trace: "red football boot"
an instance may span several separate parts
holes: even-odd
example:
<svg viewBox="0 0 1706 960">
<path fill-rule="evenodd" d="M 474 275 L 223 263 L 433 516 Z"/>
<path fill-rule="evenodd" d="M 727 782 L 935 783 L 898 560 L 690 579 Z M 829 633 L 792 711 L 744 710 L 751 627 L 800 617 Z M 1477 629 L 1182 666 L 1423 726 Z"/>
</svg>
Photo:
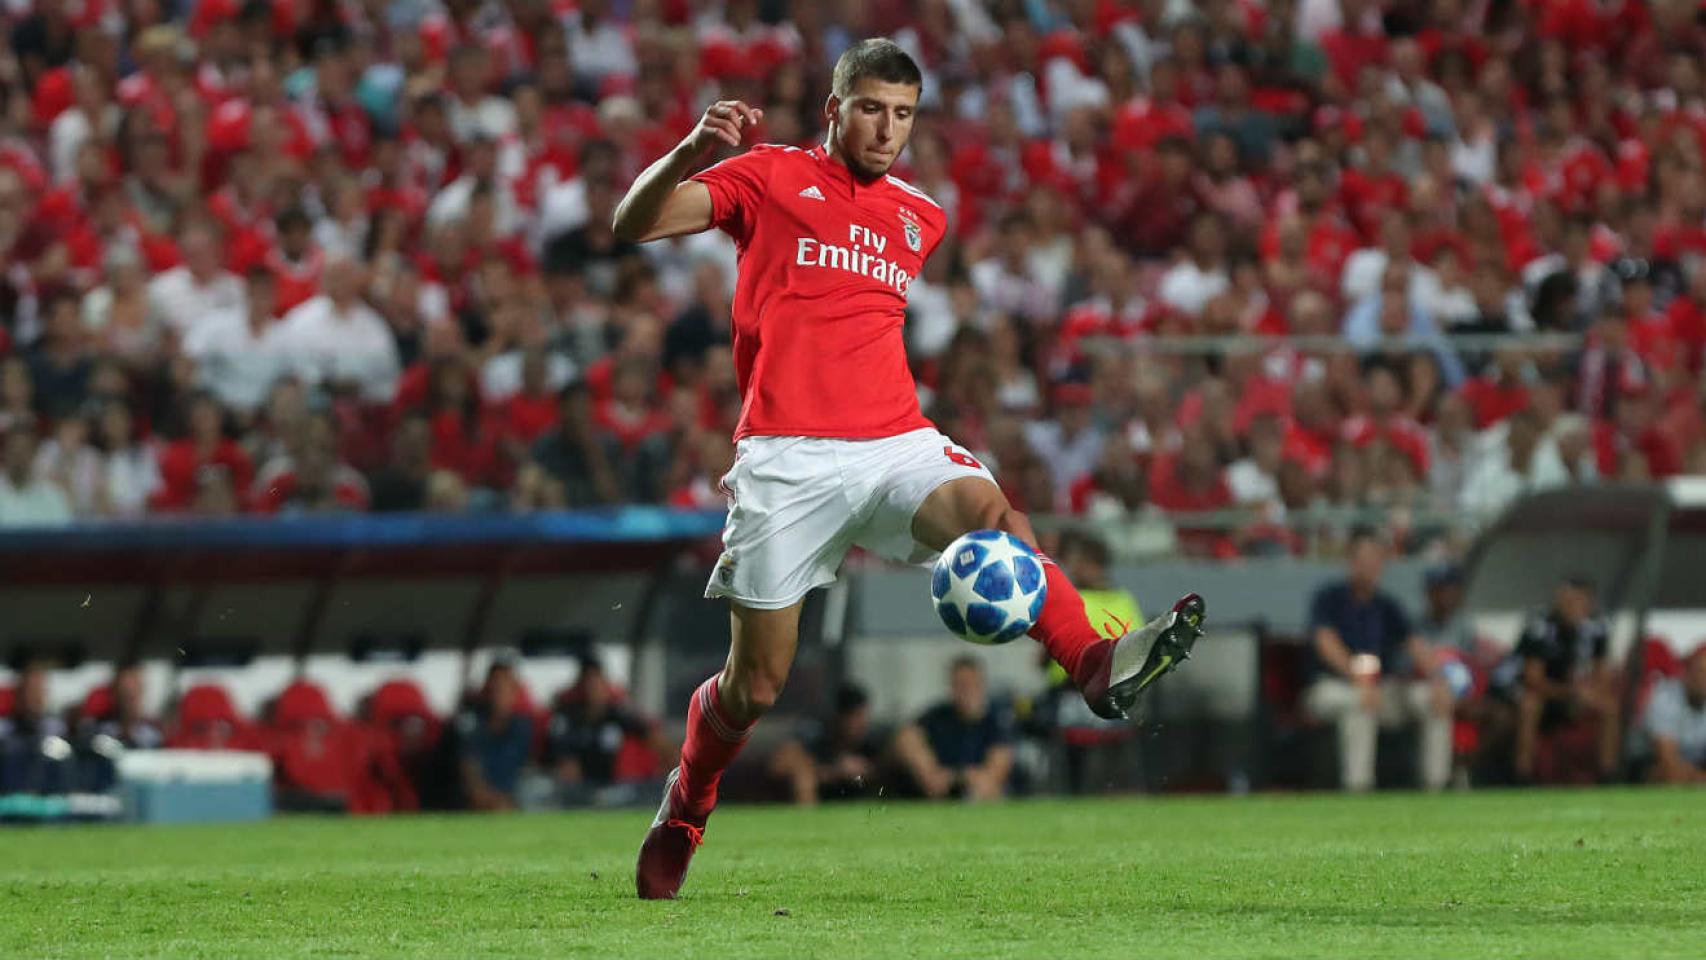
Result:
<svg viewBox="0 0 1706 960">
<path fill-rule="evenodd" d="M 679 774 L 678 768 L 669 773 L 665 782 L 664 798 L 656 816 L 641 846 L 636 867 L 636 886 L 640 899 L 674 899 L 684 881 L 693 854 L 703 841 L 705 818 L 689 819 L 675 813 L 675 789 Z"/>
</svg>

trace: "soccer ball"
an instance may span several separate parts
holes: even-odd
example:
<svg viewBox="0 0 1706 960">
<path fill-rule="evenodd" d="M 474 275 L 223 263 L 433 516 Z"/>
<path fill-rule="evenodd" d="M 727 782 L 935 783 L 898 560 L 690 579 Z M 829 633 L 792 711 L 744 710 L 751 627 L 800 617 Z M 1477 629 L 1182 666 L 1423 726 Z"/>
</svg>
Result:
<svg viewBox="0 0 1706 960">
<path fill-rule="evenodd" d="M 986 529 L 969 532 L 952 543 L 936 561 L 930 587 L 936 611 L 949 630 L 968 642 L 984 645 L 1004 644 L 1025 634 L 1040 615 L 1047 589 L 1040 558 L 1031 547 L 1007 532 Z"/>
</svg>

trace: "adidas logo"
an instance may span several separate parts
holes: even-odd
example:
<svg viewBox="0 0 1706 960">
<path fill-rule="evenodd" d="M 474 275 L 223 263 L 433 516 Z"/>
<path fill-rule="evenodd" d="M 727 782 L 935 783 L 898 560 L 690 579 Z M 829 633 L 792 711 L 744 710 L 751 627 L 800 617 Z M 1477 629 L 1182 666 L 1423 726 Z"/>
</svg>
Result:
<svg viewBox="0 0 1706 960">
<path fill-rule="evenodd" d="M 812 185 L 798 192 L 800 197 L 812 199 L 819 201 L 826 201 L 826 197 L 816 185 Z"/>
</svg>

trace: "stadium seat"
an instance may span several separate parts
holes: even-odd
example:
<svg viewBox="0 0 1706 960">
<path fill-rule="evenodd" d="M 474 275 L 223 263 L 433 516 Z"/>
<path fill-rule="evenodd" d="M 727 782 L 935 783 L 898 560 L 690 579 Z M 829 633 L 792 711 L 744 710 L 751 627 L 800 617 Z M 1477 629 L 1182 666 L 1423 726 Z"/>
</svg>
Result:
<svg viewBox="0 0 1706 960">
<path fill-rule="evenodd" d="M 104 717 L 111 712 L 113 705 L 113 699 L 110 686 L 103 684 L 90 690 L 86 695 L 78 709 L 78 716 L 85 720 L 94 720 Z"/>
<path fill-rule="evenodd" d="M 9 687 L 0 687 L 0 716 L 7 716 L 12 712 L 14 705 L 14 691 Z"/>
<path fill-rule="evenodd" d="M 359 785 L 371 758 L 365 732 L 338 717 L 323 689 L 309 680 L 297 680 L 288 685 L 275 701 L 266 730 L 269 748 L 275 764 L 274 780 L 282 806 L 316 810 L 355 809 Z"/>
<path fill-rule="evenodd" d="M 385 682 L 367 697 L 361 725 L 367 740 L 370 758 L 351 804 L 353 812 L 374 813 L 420 809 L 420 780 L 430 769 L 442 730 L 442 721 L 432 710 L 420 686 L 412 680 L 399 678 Z"/>
<path fill-rule="evenodd" d="M 184 692 L 179 701 L 176 721 L 166 741 L 167 747 L 181 749 L 225 749 L 264 752 L 264 744 L 254 728 L 237 711 L 230 694 L 223 686 L 209 683 L 194 686 Z"/>
</svg>

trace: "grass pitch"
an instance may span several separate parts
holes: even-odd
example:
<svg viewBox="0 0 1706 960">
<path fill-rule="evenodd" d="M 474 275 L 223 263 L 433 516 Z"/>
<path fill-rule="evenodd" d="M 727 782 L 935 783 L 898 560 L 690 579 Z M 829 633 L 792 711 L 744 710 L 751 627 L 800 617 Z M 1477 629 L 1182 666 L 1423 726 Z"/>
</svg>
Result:
<svg viewBox="0 0 1706 960">
<path fill-rule="evenodd" d="M 1148 799 L 1031 802 L 985 807 L 896 804 L 818 809 L 730 808 L 716 814 L 681 901 L 646 904 L 633 899 L 632 858 L 650 814 L 614 813 L 375 820 L 288 819 L 237 827 L 0 830 L 0 957 L 416 957 L 997 958 L 1431 957 L 1696 958 L 1706 955 L 1706 792 L 1596 791 L 1422 796 Z"/>
</svg>

